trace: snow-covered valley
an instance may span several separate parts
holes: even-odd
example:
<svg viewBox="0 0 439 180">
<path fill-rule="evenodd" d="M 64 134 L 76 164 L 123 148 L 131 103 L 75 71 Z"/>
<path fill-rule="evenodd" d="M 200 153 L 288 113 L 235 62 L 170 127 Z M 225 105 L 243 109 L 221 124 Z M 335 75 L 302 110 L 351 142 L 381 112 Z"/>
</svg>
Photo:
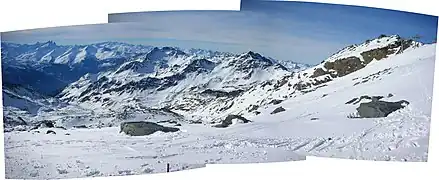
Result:
<svg viewBox="0 0 439 180">
<path fill-rule="evenodd" d="M 381 36 L 372 40 L 345 48 L 315 66 L 290 63 L 290 67 L 252 51 L 241 54 L 217 53 L 199 50 L 183 50 L 167 47 L 139 51 L 126 60 L 113 64 L 113 68 L 93 70 L 66 84 L 56 95 L 44 94 L 48 90 L 33 86 L 3 84 L 3 105 L 4 109 L 6 178 L 63 178 L 139 174 L 165 172 L 168 162 L 172 171 L 202 167 L 207 163 L 249 163 L 279 161 L 303 160 L 307 155 L 342 158 L 388 161 L 427 161 L 429 132 L 430 126 L 436 44 L 423 44 L 395 36 Z M 149 121 L 168 127 L 178 128 L 177 132 L 157 132 L 143 136 L 130 136 L 121 131 L 120 122 Z M 361 117 L 374 111 L 360 107 L 376 103 L 403 102 L 407 102 L 385 114 L 385 117 Z M 26 56 L 11 47 L 2 48 L 2 56 L 7 55 L 7 62 L 2 57 L 2 66 L 22 67 L 21 65 L 9 64 L 17 56 L 22 64 Z M 47 55 L 33 56 L 32 62 L 58 58 Z M 53 74 L 40 80 L 67 79 Z M 53 128 L 37 124 L 44 121 L 53 122 Z M 109 63 L 101 52 L 95 59 Z M 62 61 L 70 65 L 75 63 L 74 59 Z M 113 54 L 109 47 L 105 55 Z M 118 48 L 124 56 L 129 53 Z M 12 74 L 23 71 L 7 71 Z"/>
</svg>

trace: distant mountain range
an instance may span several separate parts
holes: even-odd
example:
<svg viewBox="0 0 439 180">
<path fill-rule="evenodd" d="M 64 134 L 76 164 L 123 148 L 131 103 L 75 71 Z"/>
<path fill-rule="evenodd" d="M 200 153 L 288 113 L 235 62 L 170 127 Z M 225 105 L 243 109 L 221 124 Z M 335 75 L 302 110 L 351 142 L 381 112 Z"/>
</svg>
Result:
<svg viewBox="0 0 439 180">
<path fill-rule="evenodd" d="M 63 110 L 78 108 L 98 114 L 107 114 L 124 112 L 128 109 L 142 109 L 147 108 L 166 109 L 185 117 L 190 121 L 210 122 L 229 113 L 242 114 L 249 113 L 253 106 L 264 106 L 276 99 L 284 100 L 295 96 L 299 93 L 304 93 L 316 90 L 325 83 L 359 70 L 367 66 L 370 62 L 390 57 L 403 52 L 408 49 L 422 46 L 422 43 L 403 39 L 396 35 L 391 36 L 383 36 L 358 44 L 346 47 L 315 66 L 288 61 L 279 61 L 252 51 L 239 54 L 198 49 L 190 49 L 186 50 L 174 47 L 156 47 L 113 42 L 108 42 L 86 45 L 59 45 L 51 41 L 33 44 L 24 44 L 2 43 L 3 103 L 6 111 L 17 108 L 29 114 L 29 117 L 38 118 L 54 112 L 58 113 Z"/>
</svg>

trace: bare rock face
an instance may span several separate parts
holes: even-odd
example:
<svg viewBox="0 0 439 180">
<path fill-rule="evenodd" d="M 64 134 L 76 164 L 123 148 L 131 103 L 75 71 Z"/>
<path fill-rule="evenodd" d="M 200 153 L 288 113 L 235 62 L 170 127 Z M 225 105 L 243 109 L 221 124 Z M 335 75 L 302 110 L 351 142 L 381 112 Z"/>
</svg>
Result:
<svg viewBox="0 0 439 180">
<path fill-rule="evenodd" d="M 120 132 L 123 132 L 128 135 L 133 136 L 143 136 L 152 134 L 158 131 L 165 132 L 165 133 L 170 132 L 175 132 L 179 131 L 179 128 L 167 127 L 151 122 L 142 121 L 139 121 L 135 122 L 125 122 L 121 123 L 120 130 Z"/>
</svg>

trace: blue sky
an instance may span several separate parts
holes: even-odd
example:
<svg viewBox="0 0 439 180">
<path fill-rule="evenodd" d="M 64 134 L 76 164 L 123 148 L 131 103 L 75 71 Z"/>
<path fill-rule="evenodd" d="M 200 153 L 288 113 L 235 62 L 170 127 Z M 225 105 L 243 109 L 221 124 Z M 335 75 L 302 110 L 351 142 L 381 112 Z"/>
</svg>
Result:
<svg viewBox="0 0 439 180">
<path fill-rule="evenodd" d="M 117 14 L 110 17 L 110 21 L 140 21 L 133 22 L 102 24 L 38 29 L 2 33 L 2 41 L 21 43 L 32 43 L 52 40 L 59 44 L 86 44 L 107 41 L 117 41 L 138 44 L 161 46 L 176 46 L 184 48 L 200 48 L 239 53 L 251 50 L 277 59 L 294 61 L 311 64 L 317 64 L 338 50 L 346 46 L 379 36 L 381 34 L 398 34 L 405 36 L 422 35 L 424 41 L 429 42 L 436 38 L 437 30 L 437 17 L 386 10 L 348 6 L 319 4 L 313 3 L 252 1 L 244 0 L 241 7 L 242 11 L 184 11 L 131 13 Z"/>
<path fill-rule="evenodd" d="M 423 36 L 422 41 L 429 43 L 437 39 L 437 17 L 428 15 L 404 12 L 400 11 L 384 9 L 342 5 L 319 3 L 299 2 L 277 1 L 275 2 L 271 1 L 241 0 L 241 11 L 255 11 L 270 14 L 275 18 L 285 18 L 295 22 L 302 22 L 308 25 L 302 29 L 295 29 L 292 24 L 290 28 L 295 34 L 313 35 L 307 31 L 311 29 L 317 33 L 318 31 L 321 37 L 332 39 L 347 41 L 347 42 L 360 41 L 381 34 L 397 34 L 408 37 L 418 34 Z M 329 34 L 323 33 L 324 30 L 329 30 L 333 33 Z"/>
</svg>

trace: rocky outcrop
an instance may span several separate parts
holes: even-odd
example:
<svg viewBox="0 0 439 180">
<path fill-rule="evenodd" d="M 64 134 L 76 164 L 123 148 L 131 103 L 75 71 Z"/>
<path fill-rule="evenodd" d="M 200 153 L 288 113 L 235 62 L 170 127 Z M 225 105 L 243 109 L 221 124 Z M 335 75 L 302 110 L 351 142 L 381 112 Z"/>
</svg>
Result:
<svg viewBox="0 0 439 180">
<path fill-rule="evenodd" d="M 326 70 L 322 68 L 316 68 L 313 73 L 310 77 L 313 78 L 325 75 L 330 74 L 332 78 L 344 76 L 363 68 L 373 60 L 381 60 L 386 58 L 393 54 L 401 53 L 402 52 L 413 45 L 414 41 L 412 40 L 407 40 L 399 37 L 396 41 L 384 47 L 373 49 L 367 51 L 361 52 L 359 57 L 355 56 L 348 57 L 334 60 L 334 61 L 323 62 L 323 66 Z M 351 47 L 346 47 L 351 49 L 356 48 L 353 46 Z M 381 36 L 378 38 L 383 38 L 388 36 Z M 367 40 L 366 44 L 370 42 L 372 40 Z M 360 59 L 362 57 L 363 61 Z"/>
<path fill-rule="evenodd" d="M 385 97 L 383 96 L 372 96 L 364 95 L 358 98 L 354 98 L 345 103 L 346 104 L 354 104 L 354 105 L 359 103 L 360 102 L 365 99 L 370 100 L 374 102 L 374 101 L 378 101 L 382 99 L 383 98 Z"/>
<path fill-rule="evenodd" d="M 269 105 L 270 104 L 276 105 L 279 104 L 283 102 L 283 100 L 275 99 L 271 100 L 273 101 L 270 101 Z"/>
<path fill-rule="evenodd" d="M 221 124 L 214 125 L 214 127 L 220 128 L 224 128 L 228 127 L 232 124 L 233 124 L 234 119 L 235 120 L 239 123 L 247 123 L 251 122 L 251 121 L 241 116 L 237 115 L 228 115 L 221 123 Z"/>
<path fill-rule="evenodd" d="M 47 130 L 46 134 L 56 134 L 56 132 L 52 130 Z"/>
<path fill-rule="evenodd" d="M 280 112 L 286 111 L 283 107 L 279 107 L 277 108 L 270 113 L 271 114 L 276 114 Z"/>
<path fill-rule="evenodd" d="M 125 122 L 121 123 L 120 128 L 120 132 L 123 132 L 128 135 L 133 136 L 143 136 L 152 134 L 158 131 L 165 132 L 165 133 L 170 132 L 176 132 L 180 130 L 178 128 L 168 127 L 163 126 L 152 122 L 140 121 L 136 121 L 138 122 Z"/>
<path fill-rule="evenodd" d="M 79 129 L 84 129 L 89 128 L 85 125 L 77 125 L 72 127 Z"/>
<path fill-rule="evenodd" d="M 358 114 L 360 118 L 373 118 L 386 117 L 390 114 L 398 110 L 403 108 L 409 104 L 409 102 L 404 100 L 403 100 L 396 102 L 391 102 L 381 101 L 377 100 L 379 101 L 374 101 L 366 103 L 361 103 L 360 105 L 357 109 Z"/>
<path fill-rule="evenodd" d="M 237 90 L 226 92 L 228 91 L 224 91 L 208 89 L 200 93 L 202 94 L 218 97 L 236 97 L 240 95 L 240 94 L 244 92 L 243 90 Z"/>
</svg>

